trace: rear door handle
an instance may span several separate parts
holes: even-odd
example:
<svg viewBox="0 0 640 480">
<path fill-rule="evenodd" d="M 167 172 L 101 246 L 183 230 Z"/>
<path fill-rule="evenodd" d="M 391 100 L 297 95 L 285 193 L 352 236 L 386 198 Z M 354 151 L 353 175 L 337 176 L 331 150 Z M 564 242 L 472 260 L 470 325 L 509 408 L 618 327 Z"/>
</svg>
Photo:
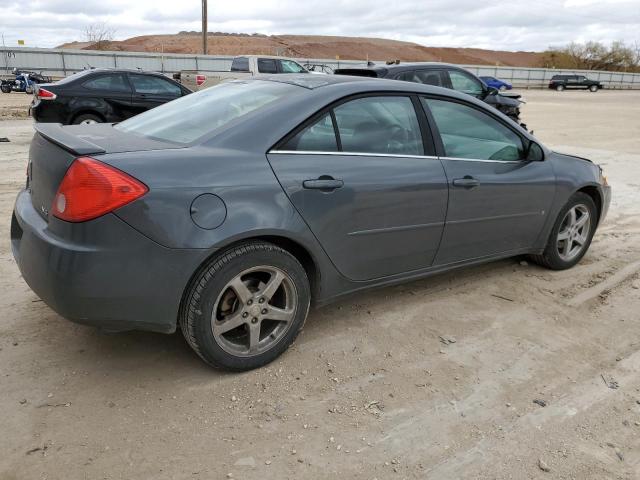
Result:
<svg viewBox="0 0 640 480">
<path fill-rule="evenodd" d="M 468 175 L 463 178 L 453 180 L 453 186 L 458 187 L 469 189 L 476 187 L 480 185 L 480 181 Z"/>
<path fill-rule="evenodd" d="M 341 188 L 344 184 L 343 180 L 339 179 L 335 179 L 332 177 L 323 175 L 317 179 L 307 180 L 303 181 L 303 187 L 306 189 L 313 189 L 325 191 L 332 191 L 336 189 Z"/>
</svg>

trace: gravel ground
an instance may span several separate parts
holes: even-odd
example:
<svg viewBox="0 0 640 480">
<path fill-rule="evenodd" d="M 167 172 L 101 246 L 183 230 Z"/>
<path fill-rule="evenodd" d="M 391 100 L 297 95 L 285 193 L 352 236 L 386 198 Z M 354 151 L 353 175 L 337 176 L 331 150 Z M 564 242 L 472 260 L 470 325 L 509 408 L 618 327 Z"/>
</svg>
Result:
<svg viewBox="0 0 640 480">
<path fill-rule="evenodd" d="M 562 151 L 588 157 L 603 165 L 615 192 L 611 210 L 583 261 L 570 271 L 552 272 L 515 258 L 360 295 L 313 312 L 293 348 L 272 365 L 250 373 L 228 374 L 209 369 L 188 348 L 180 334 L 127 333 L 108 336 L 64 320 L 42 303 L 21 279 L 10 252 L 9 227 L 15 193 L 22 187 L 32 126 L 29 120 L 4 119 L 0 124 L 0 137 L 10 137 L 11 143 L 0 143 L 0 351 L 0 479 L 266 479 L 348 478 L 359 479 L 640 479 L 640 92 L 565 92 L 525 91 L 524 119 L 544 143 Z"/>
</svg>

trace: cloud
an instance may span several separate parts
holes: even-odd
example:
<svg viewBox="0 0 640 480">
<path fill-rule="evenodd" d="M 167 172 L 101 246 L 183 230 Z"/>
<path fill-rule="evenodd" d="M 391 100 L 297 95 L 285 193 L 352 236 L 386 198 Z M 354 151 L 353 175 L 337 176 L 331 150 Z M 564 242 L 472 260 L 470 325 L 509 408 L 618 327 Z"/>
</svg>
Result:
<svg viewBox="0 0 640 480">
<path fill-rule="evenodd" d="M 517 0 L 501 4 L 471 0 L 426 0 L 407 0 L 392 2 L 385 0 L 310 0 L 303 2 L 296 0 L 237 0 L 233 2 L 209 2 L 209 30 L 216 31 L 274 34 L 305 34 L 380 37 L 411 41 L 430 46 L 468 47 L 513 50 L 542 50 L 551 45 L 562 45 L 572 41 L 596 40 L 606 42 L 622 40 L 632 43 L 640 40 L 640 10 L 636 0 Z M 127 0 L 33 0 L 25 10 L 23 1 L 9 0 L 3 7 L 1 28 L 7 45 L 16 45 L 17 39 L 24 39 L 27 45 L 49 47 L 72 40 L 82 41 L 84 26 L 101 21 L 116 29 L 116 38 L 121 39 L 136 35 L 176 33 L 181 30 L 200 30 L 200 1 L 176 2 L 172 0 L 156 0 L 152 2 L 133 2 Z"/>
</svg>

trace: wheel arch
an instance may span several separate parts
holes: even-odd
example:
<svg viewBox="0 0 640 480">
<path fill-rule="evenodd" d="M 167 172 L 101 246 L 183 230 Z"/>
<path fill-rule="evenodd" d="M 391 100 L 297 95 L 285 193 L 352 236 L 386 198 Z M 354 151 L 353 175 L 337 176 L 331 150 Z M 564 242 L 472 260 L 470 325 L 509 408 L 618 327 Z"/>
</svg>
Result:
<svg viewBox="0 0 640 480">
<path fill-rule="evenodd" d="M 199 275 L 205 269 L 212 259 L 221 254 L 225 251 L 236 247 L 243 244 L 254 242 L 265 242 L 273 244 L 283 249 L 295 257 L 303 267 L 309 280 L 312 303 L 316 297 L 320 289 L 320 268 L 317 260 L 308 248 L 298 241 L 284 235 L 274 234 L 258 234 L 238 239 L 233 240 L 223 245 L 219 246 L 208 255 L 198 266 L 190 277 L 183 290 L 178 311 L 178 319 L 182 313 L 185 307 L 188 294 Z"/>
<path fill-rule="evenodd" d="M 68 123 L 71 124 L 76 120 L 79 116 L 87 114 L 93 115 L 100 118 L 103 122 L 107 121 L 104 115 L 93 109 L 87 108 L 83 108 L 73 113 L 70 118 Z"/>
<path fill-rule="evenodd" d="M 587 185 L 578 189 L 576 192 L 584 193 L 591 197 L 595 204 L 597 209 L 598 223 L 602 213 L 603 201 L 602 194 L 597 186 L 593 185 Z"/>
</svg>

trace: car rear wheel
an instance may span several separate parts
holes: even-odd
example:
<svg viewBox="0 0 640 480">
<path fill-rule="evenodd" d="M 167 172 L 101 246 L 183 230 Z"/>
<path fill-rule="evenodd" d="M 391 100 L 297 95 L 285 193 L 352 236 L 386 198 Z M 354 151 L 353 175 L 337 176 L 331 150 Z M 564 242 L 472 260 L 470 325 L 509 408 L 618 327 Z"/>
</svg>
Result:
<svg viewBox="0 0 640 480">
<path fill-rule="evenodd" d="M 560 92 L 564 90 L 565 89 L 564 85 L 558 85 L 556 88 L 556 90 Z"/>
<path fill-rule="evenodd" d="M 531 258 L 541 265 L 554 270 L 561 270 L 570 268 L 577 264 L 587 252 L 597 225 L 597 208 L 592 198 L 584 193 L 577 191 L 569 200 L 560 212 L 551 231 L 547 245 L 542 255 L 535 255 Z"/>
<path fill-rule="evenodd" d="M 180 315 L 180 325 L 187 342 L 206 363 L 215 367 L 238 371 L 256 368 L 271 362 L 287 349 L 303 327 L 310 305 L 310 286 L 305 270 L 295 257 L 286 251 L 272 244 L 264 242 L 250 242 L 227 250 L 215 257 L 197 274 L 188 291 Z"/>
<path fill-rule="evenodd" d="M 596 92 L 598 91 L 598 87 L 595 85 L 591 85 L 589 88 L 590 91 L 592 92 Z"/>
<path fill-rule="evenodd" d="M 89 124 L 102 123 L 102 119 L 96 115 L 90 114 L 83 114 L 78 116 L 74 119 L 73 124 L 77 125 L 80 124 Z"/>
</svg>

